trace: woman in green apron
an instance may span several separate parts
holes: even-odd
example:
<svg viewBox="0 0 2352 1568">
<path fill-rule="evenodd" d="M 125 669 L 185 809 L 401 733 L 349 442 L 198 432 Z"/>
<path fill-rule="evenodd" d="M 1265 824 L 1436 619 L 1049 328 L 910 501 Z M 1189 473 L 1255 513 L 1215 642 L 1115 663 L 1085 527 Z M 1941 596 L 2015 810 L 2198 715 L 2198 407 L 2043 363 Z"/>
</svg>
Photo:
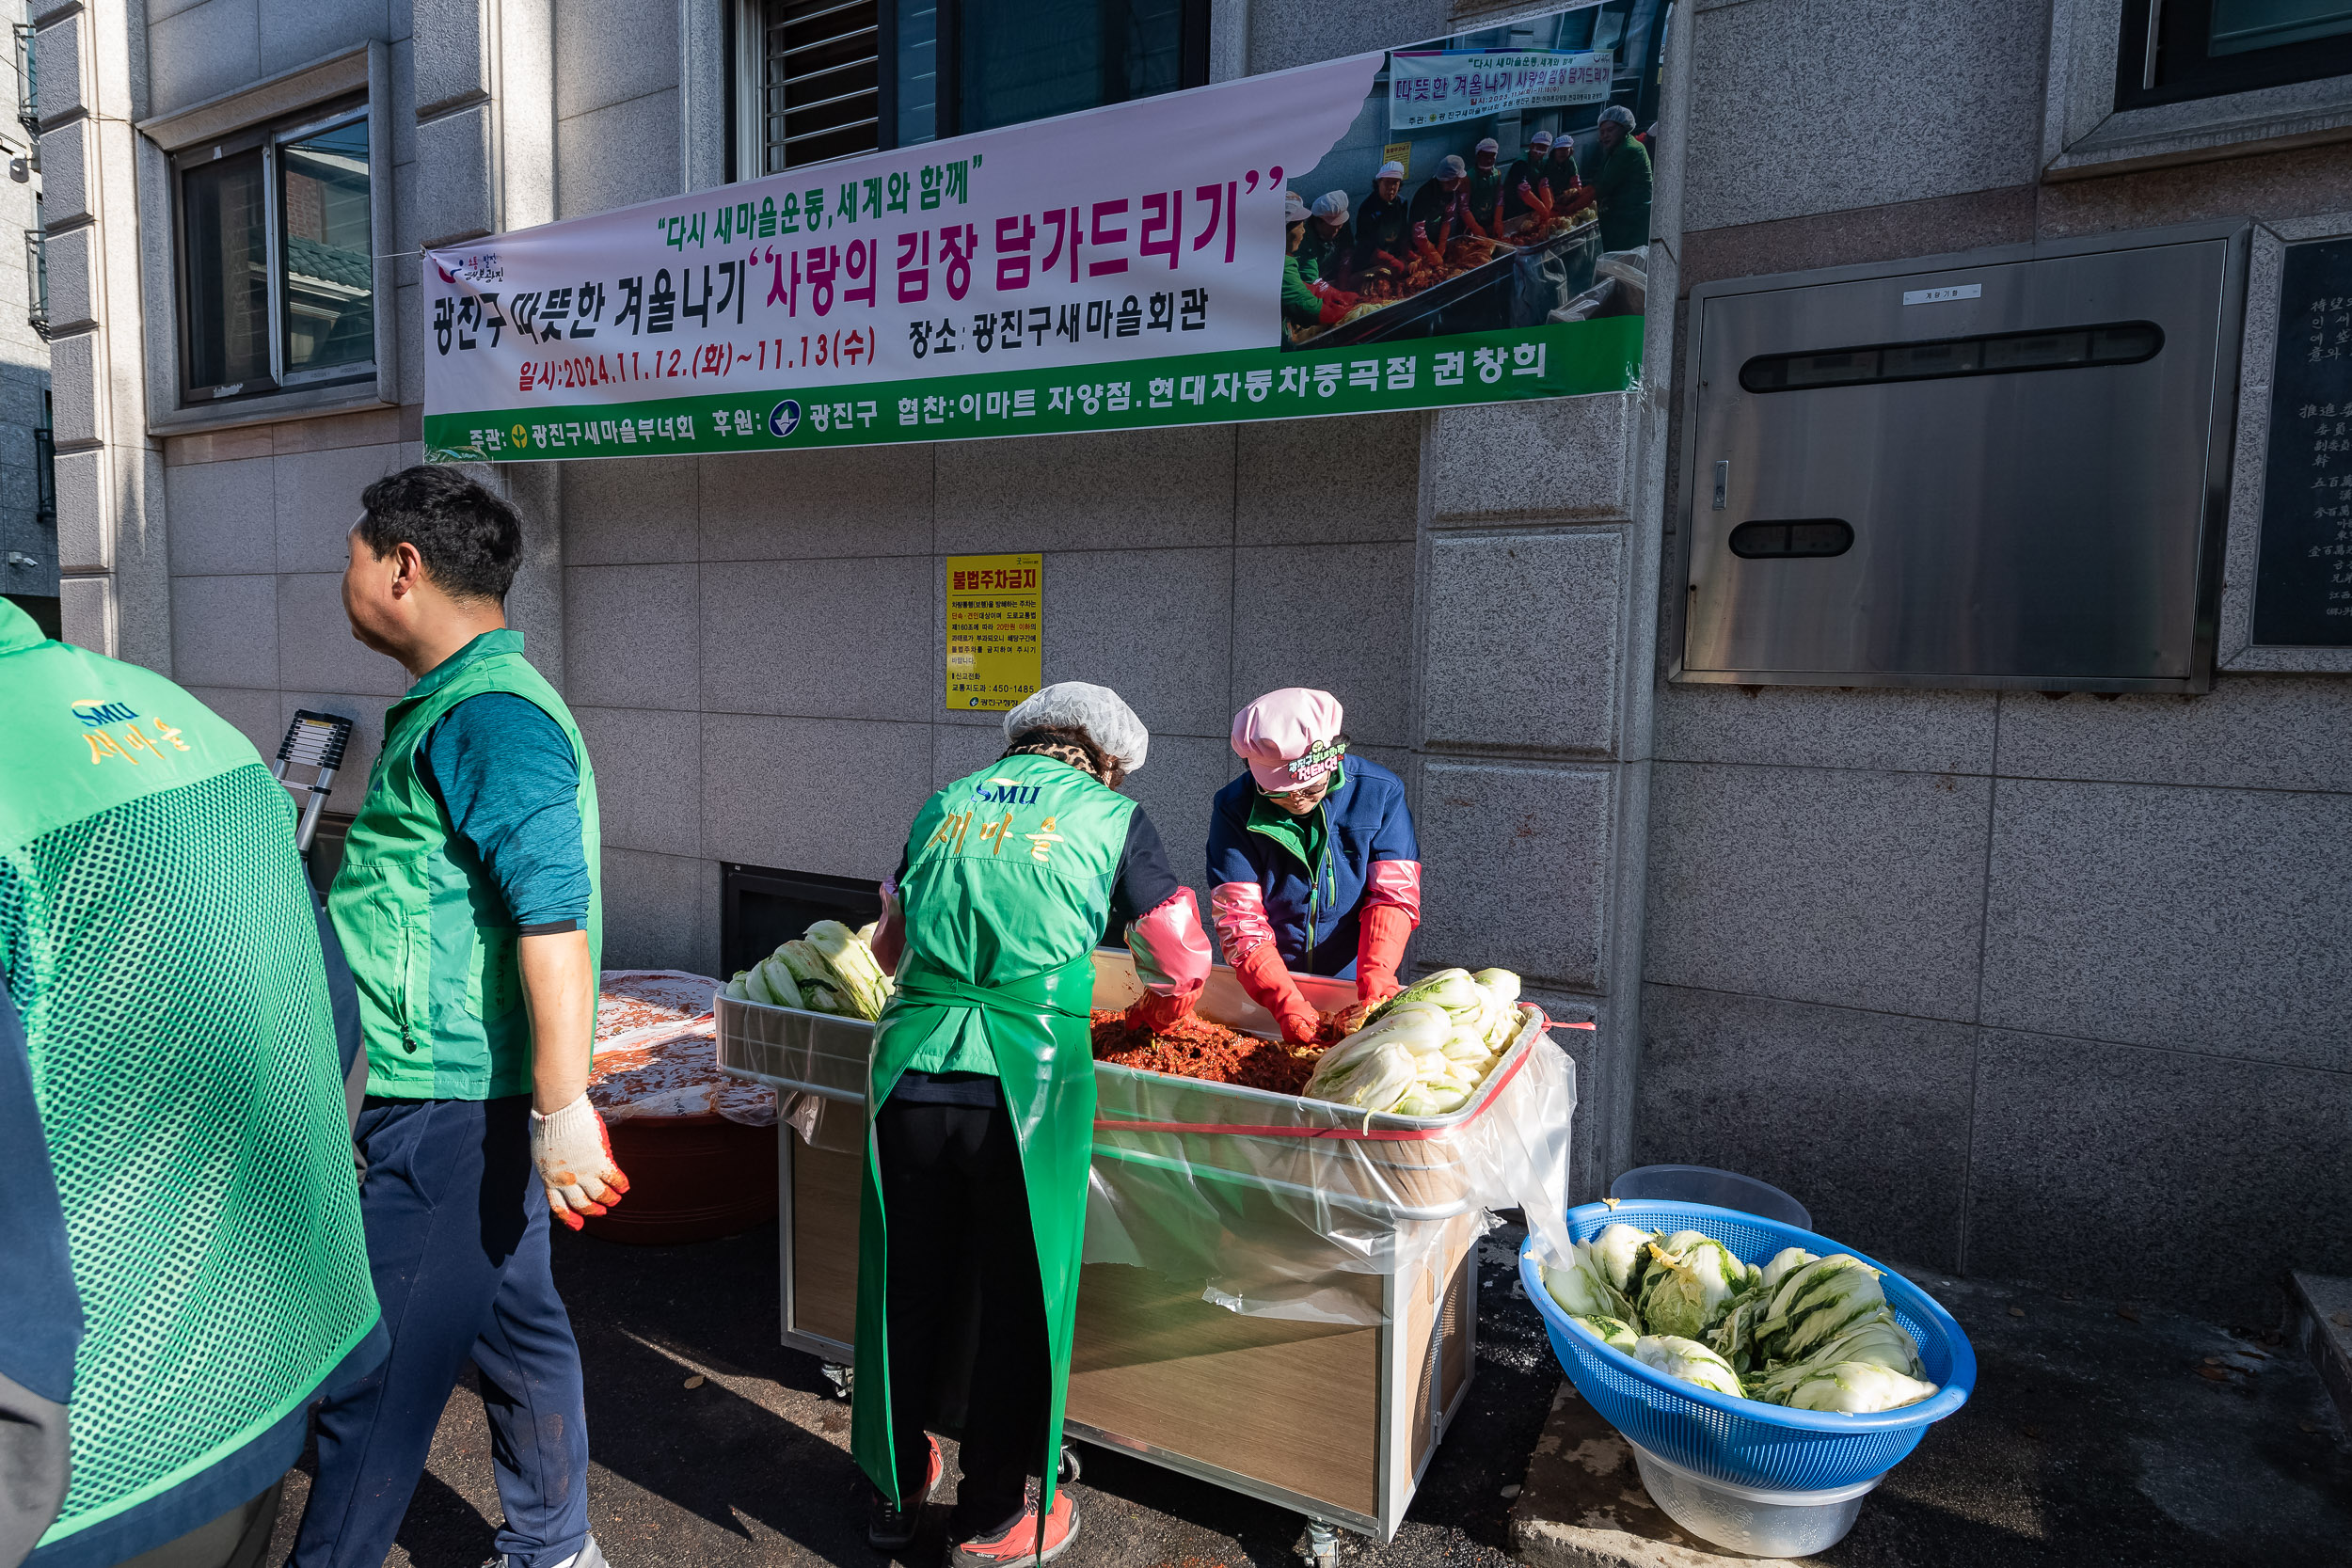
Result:
<svg viewBox="0 0 2352 1568">
<path fill-rule="evenodd" d="M 937 1403 L 945 1350 L 972 1332 L 952 1286 L 966 1267 L 978 1278 L 977 1336 L 961 1451 L 962 1479 L 949 1532 L 956 1568 L 1053 1560 L 1077 1533 L 1075 1501 L 1055 1488 L 1081 1257 L 1095 1100 L 1090 1035 L 1094 945 L 1107 929 L 1123 930 L 1147 990 L 1129 1016 L 1156 1028 L 1184 1015 L 1204 984 L 1212 955 L 1192 892 L 1179 884 L 1149 818 L 1116 787 L 1145 760 L 1149 734 L 1131 709 L 1109 689 L 1069 681 L 1043 689 L 1007 715 L 1004 756 L 934 795 L 916 816 L 874 941 L 879 960 L 897 974 L 897 991 L 878 1024 L 870 1070 L 868 1136 L 861 1211 L 852 1448 L 876 1490 L 868 1541 L 885 1552 L 910 1545 L 942 1467 L 937 1443 L 923 1429 Z"/>
</svg>

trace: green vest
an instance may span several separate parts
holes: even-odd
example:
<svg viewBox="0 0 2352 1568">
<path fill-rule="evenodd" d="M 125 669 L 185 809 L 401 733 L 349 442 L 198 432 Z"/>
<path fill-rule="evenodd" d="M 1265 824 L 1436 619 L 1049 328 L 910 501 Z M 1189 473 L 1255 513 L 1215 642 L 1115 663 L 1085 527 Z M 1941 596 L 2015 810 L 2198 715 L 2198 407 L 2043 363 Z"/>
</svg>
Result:
<svg viewBox="0 0 2352 1568">
<path fill-rule="evenodd" d="M 254 1440 L 302 1404 L 379 1318 L 361 1230 L 326 977 L 308 884 L 294 846 L 293 802 L 244 736 L 171 681 L 41 636 L 21 610 L 0 601 L 0 965 L 24 1023 L 87 1331 L 77 1354 L 71 1403 L 71 1491 L 42 1544 L 62 1540 L 174 1488 Z"/>
<path fill-rule="evenodd" d="M 1096 1099 L 1091 1048 L 1092 948 L 1104 930 L 1135 804 L 1072 766 L 1042 755 L 1002 759 L 934 795 L 915 817 L 899 893 L 907 936 L 896 990 L 877 1027 L 869 1078 L 867 1150 L 861 1207 L 852 1441 L 853 1455 L 880 1489 L 898 1499 L 889 1411 L 885 1227 L 871 1117 L 916 1054 L 974 1040 L 985 1044 L 994 1064 L 1021 1151 L 1048 1328 L 1053 1384 L 1048 1429 L 1039 1434 L 1044 1507 L 1052 1506 L 1081 1264 Z"/>
<path fill-rule="evenodd" d="M 600 833 L 595 780 L 583 741 L 562 697 L 524 658 L 521 633 L 503 628 L 481 635 L 421 678 L 386 713 L 386 736 L 327 901 L 357 983 L 369 1063 L 368 1093 L 394 1098 L 484 1100 L 532 1090 L 532 1039 L 519 975 L 516 931 L 500 889 L 482 862 L 453 831 L 444 806 L 426 783 L 420 754 L 435 724 L 460 702 L 486 692 L 507 692 L 531 702 L 553 719 L 573 748 L 578 775 L 577 799 L 591 894 L 587 923 L 593 974 L 601 961 Z"/>
</svg>

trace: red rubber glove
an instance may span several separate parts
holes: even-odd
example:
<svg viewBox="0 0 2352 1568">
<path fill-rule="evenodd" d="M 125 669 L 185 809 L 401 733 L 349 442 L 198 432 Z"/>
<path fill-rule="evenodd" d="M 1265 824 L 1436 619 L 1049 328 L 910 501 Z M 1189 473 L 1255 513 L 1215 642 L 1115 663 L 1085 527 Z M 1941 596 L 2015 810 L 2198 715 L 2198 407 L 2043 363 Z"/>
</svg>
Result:
<svg viewBox="0 0 2352 1568">
<path fill-rule="evenodd" d="M 1233 968 L 1246 991 L 1278 1019 L 1285 1043 L 1310 1044 L 1316 1037 L 1321 1023 L 1315 1010 L 1304 1000 L 1272 942 L 1263 942 L 1250 949 Z"/>
<path fill-rule="evenodd" d="M 1124 1012 L 1122 1022 L 1157 1034 L 1193 1015 L 1194 1006 L 1204 988 L 1197 986 L 1186 991 L 1167 995 L 1149 990 Z"/>
<path fill-rule="evenodd" d="M 1357 982 L 1359 1003 L 1378 1003 L 1397 993 L 1401 989 L 1396 974 L 1415 922 L 1403 909 L 1390 903 L 1366 906 L 1360 912 Z"/>
</svg>

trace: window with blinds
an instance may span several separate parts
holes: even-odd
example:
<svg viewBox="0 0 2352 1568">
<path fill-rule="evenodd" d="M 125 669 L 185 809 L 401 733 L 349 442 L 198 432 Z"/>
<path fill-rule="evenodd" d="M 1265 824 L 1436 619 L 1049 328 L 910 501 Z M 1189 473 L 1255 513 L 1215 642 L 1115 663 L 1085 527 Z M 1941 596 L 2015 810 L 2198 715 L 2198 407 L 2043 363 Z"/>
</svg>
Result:
<svg viewBox="0 0 2352 1568">
<path fill-rule="evenodd" d="M 1210 0 L 738 0 L 739 26 L 734 36 L 738 178 L 771 174 L 846 155 L 900 147 L 1202 85 L 1207 79 Z"/>
<path fill-rule="evenodd" d="M 760 173 L 772 173 L 832 158 L 878 149 L 880 143 L 880 6 L 877 0 L 760 0 L 756 8 L 760 105 Z"/>
</svg>

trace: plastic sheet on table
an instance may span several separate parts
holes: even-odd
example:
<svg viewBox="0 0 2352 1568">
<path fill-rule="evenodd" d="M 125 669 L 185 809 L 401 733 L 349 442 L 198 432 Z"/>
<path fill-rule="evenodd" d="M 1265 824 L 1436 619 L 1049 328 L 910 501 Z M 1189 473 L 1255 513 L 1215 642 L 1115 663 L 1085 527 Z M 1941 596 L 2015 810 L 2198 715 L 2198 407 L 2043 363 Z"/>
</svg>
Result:
<svg viewBox="0 0 2352 1568">
<path fill-rule="evenodd" d="M 597 1013 L 592 1053 L 596 1056 L 658 1040 L 698 1020 L 709 1019 L 720 982 L 708 976 L 675 970 L 605 970 L 599 974 Z"/>
<path fill-rule="evenodd" d="M 1400 1274 L 1428 1261 L 1464 1214 L 1517 1206 L 1549 1234 L 1565 1210 L 1568 1139 L 1575 1097 L 1574 1063 L 1551 1037 L 1540 1009 L 1523 1005 L 1521 1029 L 1481 1089 L 1462 1110 L 1444 1117 L 1366 1116 L 1324 1101 L 1097 1064 L 1097 1117 L 1085 1259 L 1144 1266 L 1173 1278 L 1200 1281 L 1204 1298 L 1245 1315 L 1329 1323 L 1378 1323 L 1380 1311 L 1344 1275 Z"/>
<path fill-rule="evenodd" d="M 774 1091 L 733 1077 L 719 1069 L 711 998 L 720 984 L 710 977 L 675 971 L 605 971 L 599 977 L 598 1018 L 588 1094 L 608 1123 L 644 1117 L 672 1117 L 713 1114 L 748 1126 L 771 1126 L 779 1117 Z"/>
</svg>

